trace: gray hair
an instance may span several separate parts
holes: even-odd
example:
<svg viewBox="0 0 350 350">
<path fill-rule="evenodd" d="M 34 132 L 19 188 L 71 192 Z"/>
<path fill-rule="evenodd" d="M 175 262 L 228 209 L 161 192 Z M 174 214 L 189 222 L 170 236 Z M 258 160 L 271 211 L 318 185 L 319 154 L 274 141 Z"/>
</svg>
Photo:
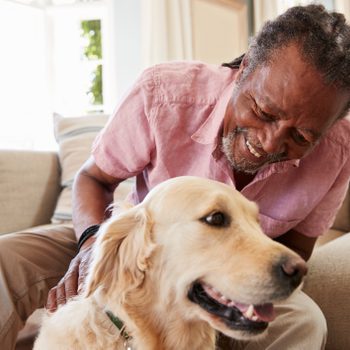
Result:
<svg viewBox="0 0 350 350">
<path fill-rule="evenodd" d="M 344 15 L 336 12 L 329 12 L 321 5 L 314 5 L 292 7 L 274 20 L 266 22 L 260 32 L 251 41 L 247 54 L 247 66 L 245 76 L 259 66 L 267 63 L 273 59 L 276 52 L 280 49 L 296 42 L 300 48 L 300 52 L 307 63 L 313 65 L 321 74 L 326 85 L 333 85 L 342 90 L 350 90 L 350 26 L 346 24 Z M 242 57 L 231 62 L 222 65 L 235 68 Z M 341 115 L 344 116 L 350 106 L 350 101 Z"/>
</svg>

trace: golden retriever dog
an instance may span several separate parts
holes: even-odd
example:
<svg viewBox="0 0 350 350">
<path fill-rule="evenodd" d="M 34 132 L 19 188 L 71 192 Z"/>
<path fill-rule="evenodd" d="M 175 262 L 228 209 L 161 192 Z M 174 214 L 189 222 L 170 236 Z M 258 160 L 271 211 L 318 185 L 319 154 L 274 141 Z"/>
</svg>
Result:
<svg viewBox="0 0 350 350">
<path fill-rule="evenodd" d="M 101 226 L 94 247 L 93 257 L 84 293 L 70 301 L 44 320 L 39 336 L 35 344 L 34 350 L 54 350 L 58 349 L 89 350 L 129 349 L 138 350 L 211 350 L 215 348 L 216 330 L 236 339 L 255 339 L 265 333 L 269 323 L 274 319 L 274 302 L 285 299 L 299 286 L 306 271 L 305 262 L 295 253 L 267 237 L 259 227 L 257 206 L 228 185 L 207 179 L 185 176 L 168 180 L 152 189 L 142 203 L 113 216 Z M 124 323 L 118 327 L 111 321 L 112 314 Z"/>
</svg>

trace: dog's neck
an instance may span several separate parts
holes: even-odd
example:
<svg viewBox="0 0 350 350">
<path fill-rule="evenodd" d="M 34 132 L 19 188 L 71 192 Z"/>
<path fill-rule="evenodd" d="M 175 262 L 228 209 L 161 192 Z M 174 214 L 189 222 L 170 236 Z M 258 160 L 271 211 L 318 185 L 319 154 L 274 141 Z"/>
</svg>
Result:
<svg viewBox="0 0 350 350">
<path fill-rule="evenodd" d="M 188 308 L 191 309 L 187 295 L 181 295 L 181 301 L 174 285 L 176 282 L 171 274 L 173 267 L 168 265 L 167 253 L 158 245 L 154 241 L 150 231 L 143 234 L 137 231 L 132 231 L 119 243 L 116 256 L 115 250 L 107 251 L 109 259 L 97 270 L 96 274 L 99 278 L 100 294 L 101 298 L 99 302 L 100 307 L 105 307 L 124 322 L 127 332 L 132 338 L 130 343 L 133 350 L 176 350 L 180 349 L 203 350 L 215 349 L 215 333 L 208 323 L 200 319 L 194 314 L 189 315 Z M 97 282 L 92 279 L 91 288 L 96 288 Z M 98 299 L 98 290 L 94 289 L 94 294 Z M 185 293 L 186 286 L 180 289 Z M 112 234 L 109 240 L 114 239 Z M 114 262 L 111 257 L 115 258 Z"/>
<path fill-rule="evenodd" d="M 204 350 L 206 349 L 211 350 L 215 348 L 215 332 L 206 322 L 199 320 L 186 320 L 176 305 L 172 300 L 168 301 L 167 305 L 160 304 L 157 294 L 154 294 L 154 283 L 157 283 L 146 278 L 142 287 L 128 293 L 124 300 L 116 300 L 115 296 L 118 295 L 118 290 L 111 299 L 107 297 L 106 302 L 107 307 L 124 322 L 125 328 L 132 338 L 129 342 L 133 350 L 175 350 L 179 349 Z M 147 349 L 144 344 L 148 344 Z"/>
</svg>

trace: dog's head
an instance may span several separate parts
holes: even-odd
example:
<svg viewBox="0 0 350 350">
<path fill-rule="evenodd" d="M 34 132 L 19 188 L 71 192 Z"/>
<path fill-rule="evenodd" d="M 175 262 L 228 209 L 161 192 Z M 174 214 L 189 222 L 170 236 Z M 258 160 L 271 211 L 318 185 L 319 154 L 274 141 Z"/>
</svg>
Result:
<svg viewBox="0 0 350 350">
<path fill-rule="evenodd" d="M 231 337 L 244 339 L 260 334 L 265 330 L 274 317 L 273 302 L 286 298 L 299 286 L 306 271 L 305 263 L 299 256 L 287 248 L 273 241 L 263 234 L 258 222 L 258 207 L 243 197 L 239 192 L 224 184 L 206 179 L 194 177 L 179 177 L 167 181 L 155 187 L 146 197 L 142 203 L 109 220 L 102 228 L 97 241 L 92 271 L 89 277 L 88 294 L 101 285 L 107 294 L 117 290 L 123 300 L 135 290 L 143 291 L 141 299 L 151 299 L 159 313 L 162 304 L 165 310 L 174 310 L 185 319 L 194 321 L 199 319 L 207 322 L 213 327 Z"/>
</svg>

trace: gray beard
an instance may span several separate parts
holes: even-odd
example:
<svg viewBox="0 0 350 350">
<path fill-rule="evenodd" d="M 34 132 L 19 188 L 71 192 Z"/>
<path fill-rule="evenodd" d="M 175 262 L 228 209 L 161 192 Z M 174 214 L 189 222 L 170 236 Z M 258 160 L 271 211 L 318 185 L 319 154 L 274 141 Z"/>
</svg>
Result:
<svg viewBox="0 0 350 350">
<path fill-rule="evenodd" d="M 221 148 L 228 161 L 233 169 L 247 174 L 255 174 L 259 170 L 265 166 L 265 165 L 281 161 L 286 156 L 282 153 L 278 154 L 269 154 L 268 156 L 262 164 L 257 164 L 245 159 L 241 159 L 239 160 L 235 159 L 233 151 L 233 144 L 236 136 L 242 133 L 246 134 L 246 129 L 238 127 L 236 129 L 228 133 L 228 135 L 222 137 L 222 143 Z"/>
</svg>

